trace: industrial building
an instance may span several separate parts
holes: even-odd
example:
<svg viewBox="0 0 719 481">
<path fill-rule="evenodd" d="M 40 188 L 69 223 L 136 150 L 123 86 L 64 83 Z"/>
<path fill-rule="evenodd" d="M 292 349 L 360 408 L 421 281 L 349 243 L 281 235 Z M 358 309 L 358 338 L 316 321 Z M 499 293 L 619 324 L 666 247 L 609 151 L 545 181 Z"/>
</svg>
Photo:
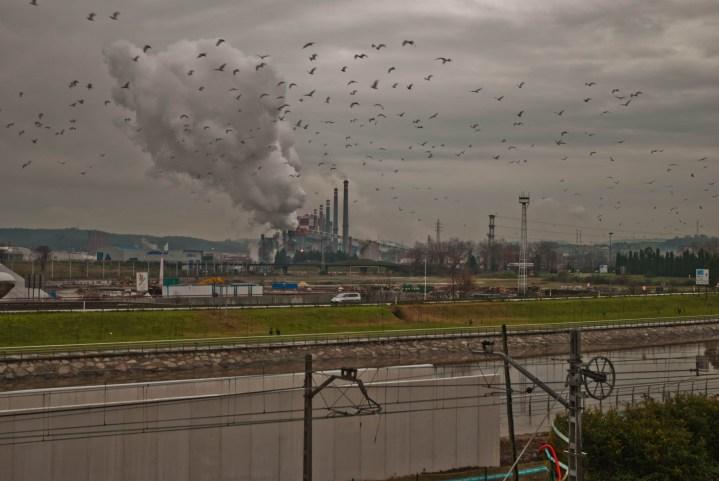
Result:
<svg viewBox="0 0 719 481">
<path fill-rule="evenodd" d="M 355 239 L 350 235 L 349 210 L 350 203 L 349 192 L 349 181 L 345 179 L 343 183 L 342 204 L 342 229 L 340 234 L 340 205 L 338 188 L 333 188 L 332 199 L 327 199 L 312 211 L 298 215 L 298 223 L 295 229 L 261 236 L 258 243 L 258 260 L 263 263 L 273 263 L 278 252 L 283 249 L 287 255 L 292 257 L 299 253 L 320 253 L 323 259 L 331 255 L 342 258 L 351 258 L 356 257 L 376 261 L 398 262 L 406 248 L 396 243 Z"/>
<path fill-rule="evenodd" d="M 339 230 L 339 189 L 334 187 L 332 200 L 328 199 L 310 212 L 298 215 L 298 224 L 295 229 L 276 233 L 271 236 L 261 235 L 258 246 L 258 258 L 260 262 L 270 263 L 274 261 L 275 255 L 280 249 L 284 249 L 288 255 L 293 256 L 298 252 L 342 253 L 349 257 L 359 254 L 360 246 L 354 244 L 350 236 L 349 217 L 349 180 L 344 180 L 343 185 L 342 230 L 341 236 Z"/>
</svg>

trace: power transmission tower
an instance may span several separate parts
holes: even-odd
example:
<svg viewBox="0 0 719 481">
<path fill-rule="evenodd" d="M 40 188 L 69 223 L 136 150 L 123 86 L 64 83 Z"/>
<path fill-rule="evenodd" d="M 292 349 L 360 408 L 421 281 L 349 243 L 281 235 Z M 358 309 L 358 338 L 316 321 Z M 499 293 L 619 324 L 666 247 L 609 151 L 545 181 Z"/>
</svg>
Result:
<svg viewBox="0 0 719 481">
<path fill-rule="evenodd" d="M 440 245 L 441 241 L 441 236 L 440 238 L 442 227 L 442 225 L 439 219 L 437 219 L 435 227 L 436 231 L 436 235 L 435 240 L 437 245 Z"/>
<path fill-rule="evenodd" d="M 518 295 L 526 296 L 527 290 L 527 251 L 528 247 L 527 234 L 527 209 L 530 199 L 528 194 L 522 193 L 519 197 L 519 202 L 522 206 L 521 227 L 520 250 L 520 256 L 518 270 Z"/>
<path fill-rule="evenodd" d="M 581 338 L 579 329 L 571 329 L 570 334 L 570 352 L 568 360 L 569 364 L 567 382 L 569 389 L 568 399 L 562 396 L 504 352 L 494 352 L 494 340 L 482 340 L 483 351 L 472 351 L 477 354 L 494 355 L 501 357 L 505 362 L 517 370 L 567 409 L 569 425 L 568 472 L 567 481 L 584 481 L 582 442 L 582 425 L 581 421 L 583 406 L 583 396 L 582 385 L 586 390 L 588 395 L 599 400 L 605 399 L 610 396 L 615 386 L 616 374 L 613 365 L 610 360 L 604 357 L 593 357 L 585 366 L 581 358 Z M 519 463 L 515 456 L 513 466 Z"/>
<path fill-rule="evenodd" d="M 495 215 L 490 213 L 489 218 L 488 246 L 488 252 L 487 267 L 489 271 L 494 271 L 494 261 L 495 263 L 494 255 L 495 233 Z"/>
</svg>

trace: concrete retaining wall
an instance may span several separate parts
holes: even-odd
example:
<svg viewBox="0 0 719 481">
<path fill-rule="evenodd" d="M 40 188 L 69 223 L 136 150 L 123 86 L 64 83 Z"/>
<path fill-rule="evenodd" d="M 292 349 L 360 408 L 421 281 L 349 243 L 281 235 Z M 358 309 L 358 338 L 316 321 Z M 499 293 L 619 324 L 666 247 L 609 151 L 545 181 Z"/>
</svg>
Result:
<svg viewBox="0 0 719 481">
<path fill-rule="evenodd" d="M 0 481 L 157 480 L 187 481 L 231 479 L 236 480 L 290 481 L 302 479 L 303 375 L 276 375 L 9 392 L 0 395 Z M 497 466 L 499 461 L 499 407 L 495 391 L 485 387 L 499 378 L 468 368 L 434 368 L 429 365 L 363 370 L 359 376 L 366 381 L 369 395 L 382 405 L 382 413 L 364 416 L 328 417 L 327 405 L 349 410 L 364 400 L 357 387 L 339 381 L 314 399 L 314 480 L 321 481 L 379 480 L 397 476 L 471 466 Z M 322 383 L 328 373 L 316 373 L 315 384 Z"/>
</svg>

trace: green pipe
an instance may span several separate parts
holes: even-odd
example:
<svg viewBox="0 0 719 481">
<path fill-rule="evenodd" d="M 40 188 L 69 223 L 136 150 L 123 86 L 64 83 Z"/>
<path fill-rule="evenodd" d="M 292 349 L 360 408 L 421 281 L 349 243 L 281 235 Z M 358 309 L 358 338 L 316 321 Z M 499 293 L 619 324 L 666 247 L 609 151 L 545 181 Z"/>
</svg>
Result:
<svg viewBox="0 0 719 481">
<path fill-rule="evenodd" d="M 505 478 L 509 473 L 495 473 L 497 474 L 484 475 L 472 477 L 451 479 L 446 481 L 487 481 L 500 480 Z M 537 467 L 521 469 L 519 471 L 519 476 L 524 476 L 542 473 L 545 472 L 550 472 L 546 466 L 539 466 Z"/>
</svg>

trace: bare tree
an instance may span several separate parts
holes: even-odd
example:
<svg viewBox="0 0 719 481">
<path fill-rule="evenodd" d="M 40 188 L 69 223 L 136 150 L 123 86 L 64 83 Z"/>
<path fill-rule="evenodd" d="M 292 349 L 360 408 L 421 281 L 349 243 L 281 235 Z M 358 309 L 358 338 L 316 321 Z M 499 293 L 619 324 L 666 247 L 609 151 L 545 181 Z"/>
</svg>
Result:
<svg viewBox="0 0 719 481">
<path fill-rule="evenodd" d="M 471 249 L 471 243 L 454 238 L 444 243 L 443 243 L 446 261 L 446 266 L 450 279 L 451 298 L 457 298 L 457 288 L 460 272 L 466 262 Z"/>
</svg>

